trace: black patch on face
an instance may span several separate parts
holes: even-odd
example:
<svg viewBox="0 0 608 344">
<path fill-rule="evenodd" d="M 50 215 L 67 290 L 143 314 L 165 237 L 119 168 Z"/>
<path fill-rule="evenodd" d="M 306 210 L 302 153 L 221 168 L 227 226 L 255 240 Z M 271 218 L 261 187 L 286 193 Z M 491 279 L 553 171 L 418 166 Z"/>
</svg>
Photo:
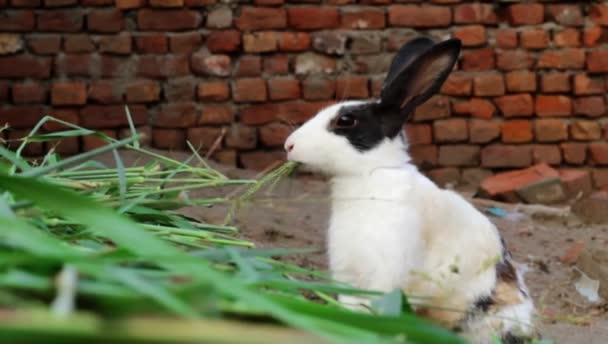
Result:
<svg viewBox="0 0 608 344">
<path fill-rule="evenodd" d="M 501 340 L 503 344 L 525 344 L 530 339 L 525 337 L 515 335 L 510 332 L 508 332 L 502 336 Z"/>
<path fill-rule="evenodd" d="M 474 310 L 474 312 L 481 312 L 486 313 L 492 305 L 496 304 L 491 296 L 482 296 L 476 300 L 473 306 Z"/>
<path fill-rule="evenodd" d="M 376 103 L 367 103 L 363 104 L 344 106 L 338 110 L 336 115 L 329 124 L 329 130 L 337 135 L 345 137 L 350 143 L 354 147 L 361 152 L 371 150 L 387 137 L 383 128 L 382 118 L 384 114 L 380 112 L 383 110 L 380 105 Z"/>
<path fill-rule="evenodd" d="M 507 259 L 503 259 L 503 261 L 499 262 L 496 266 L 496 276 L 497 280 L 507 283 L 512 283 L 517 281 L 516 271 L 511 262 Z"/>
</svg>

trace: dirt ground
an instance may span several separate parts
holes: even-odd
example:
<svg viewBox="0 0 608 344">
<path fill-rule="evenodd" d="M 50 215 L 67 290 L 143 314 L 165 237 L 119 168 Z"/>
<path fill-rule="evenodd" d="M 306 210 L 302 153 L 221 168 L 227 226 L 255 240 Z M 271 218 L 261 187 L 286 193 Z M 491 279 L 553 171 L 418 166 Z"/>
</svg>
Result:
<svg viewBox="0 0 608 344">
<path fill-rule="evenodd" d="M 573 215 L 566 212 L 566 216 L 553 216 L 513 211 L 504 218 L 490 216 L 500 230 L 515 259 L 520 263 L 525 263 L 529 268 L 525 278 L 542 318 L 541 331 L 544 337 L 559 344 L 568 343 L 602 344 L 608 342 L 608 317 L 606 304 L 592 305 L 577 292 L 574 286 L 574 267 L 561 263 L 560 258 L 575 241 L 584 241 L 588 244 L 606 246 L 608 242 L 608 226 L 586 226 Z M 243 237 L 256 243 L 257 247 L 318 248 L 321 253 L 295 257 L 295 261 L 302 266 L 326 269 L 326 258 L 324 252 L 326 226 L 329 214 L 329 200 L 327 183 L 321 179 L 302 176 L 283 180 L 271 190 L 262 190 L 256 198 L 239 211 L 235 221 Z M 221 223 L 227 210 L 219 205 L 212 208 L 185 209 L 188 214 L 210 223 Z M 230 177 L 251 178 L 256 177 L 256 172 L 241 170 L 230 167 L 214 165 Z M 192 192 L 191 197 L 201 196 L 202 192 Z M 172 154 L 176 157 L 185 159 L 186 155 Z"/>
</svg>

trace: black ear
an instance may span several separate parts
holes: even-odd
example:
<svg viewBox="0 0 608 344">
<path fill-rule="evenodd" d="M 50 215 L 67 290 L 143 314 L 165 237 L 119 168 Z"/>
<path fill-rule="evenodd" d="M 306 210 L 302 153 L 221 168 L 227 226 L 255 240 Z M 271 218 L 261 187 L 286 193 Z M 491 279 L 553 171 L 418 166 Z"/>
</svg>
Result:
<svg viewBox="0 0 608 344">
<path fill-rule="evenodd" d="M 423 48 L 422 52 L 405 59 L 405 66 L 394 66 L 396 74 L 387 77 L 380 96 L 380 103 L 382 108 L 388 111 L 387 116 L 396 117 L 387 120 L 393 123 L 388 123 L 387 134 L 393 136 L 398 133 L 408 116 L 416 107 L 427 100 L 438 91 L 449 75 L 458 59 L 461 43 L 459 39 L 450 39 L 427 48 Z M 391 72 L 393 69 L 393 65 L 391 65 Z"/>
<path fill-rule="evenodd" d="M 400 48 L 392 61 L 387 74 L 383 87 L 390 83 L 390 80 L 394 79 L 405 68 L 430 48 L 434 46 L 434 41 L 427 37 L 421 36 L 408 41 Z"/>
</svg>

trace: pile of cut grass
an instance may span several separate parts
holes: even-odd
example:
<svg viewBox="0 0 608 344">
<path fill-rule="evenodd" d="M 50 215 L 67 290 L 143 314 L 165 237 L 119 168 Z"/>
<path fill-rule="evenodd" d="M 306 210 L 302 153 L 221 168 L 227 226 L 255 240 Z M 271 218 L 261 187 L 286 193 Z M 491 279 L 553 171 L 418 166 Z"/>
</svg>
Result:
<svg viewBox="0 0 608 344">
<path fill-rule="evenodd" d="M 252 243 L 239 239 L 237 229 L 230 226 L 199 222 L 177 212 L 181 207 L 195 205 L 236 204 L 266 183 L 271 183 L 294 166 L 287 165 L 259 181 L 230 179 L 210 167 L 195 153 L 183 163 L 141 148 L 132 124 L 133 137 L 117 140 L 51 117 L 45 117 L 14 152 L 0 146 L 0 318 L 0 338 L 7 342 L 76 342 L 125 343 L 146 342 L 307 343 L 324 341 L 352 343 L 409 342 L 414 343 L 465 343 L 459 337 L 414 315 L 401 292 L 385 293 L 359 290 L 333 282 L 321 272 L 302 268 L 276 259 L 281 255 L 303 253 L 307 250 L 255 249 Z M 52 151 L 36 162 L 21 158 L 22 147 L 31 142 L 53 141 L 82 135 L 99 135 L 108 145 L 64 160 Z M 336 293 L 370 295 L 376 298 L 371 314 L 352 312 L 341 307 L 333 298 Z M 188 190 L 243 185 L 248 190 L 238 198 L 189 199 Z M 124 166 L 120 156 L 121 149 L 135 151 L 151 160 L 142 166 Z M 68 128 L 61 132 L 39 134 L 40 127 L 50 121 L 62 124 Z M 108 167 L 93 160 L 98 154 L 113 152 L 116 167 Z M 316 295 L 315 301 L 302 295 Z"/>
</svg>

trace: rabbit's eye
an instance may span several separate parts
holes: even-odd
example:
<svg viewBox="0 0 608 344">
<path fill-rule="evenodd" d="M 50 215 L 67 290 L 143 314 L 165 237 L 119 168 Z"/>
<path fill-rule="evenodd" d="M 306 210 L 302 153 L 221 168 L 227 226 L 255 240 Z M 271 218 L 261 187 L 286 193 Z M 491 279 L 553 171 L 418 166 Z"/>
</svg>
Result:
<svg viewBox="0 0 608 344">
<path fill-rule="evenodd" d="M 347 114 L 343 114 L 345 115 L 342 115 L 337 119 L 335 123 L 336 127 L 343 128 L 348 128 L 353 127 L 357 124 L 357 120 L 354 116 Z"/>
</svg>

